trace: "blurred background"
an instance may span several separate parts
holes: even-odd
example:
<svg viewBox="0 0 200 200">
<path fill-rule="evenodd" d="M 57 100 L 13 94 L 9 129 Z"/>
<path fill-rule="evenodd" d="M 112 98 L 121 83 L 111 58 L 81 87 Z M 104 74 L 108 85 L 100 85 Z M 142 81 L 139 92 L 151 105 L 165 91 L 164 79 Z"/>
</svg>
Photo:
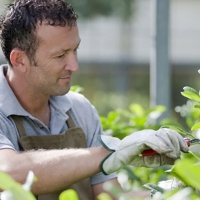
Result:
<svg viewBox="0 0 200 200">
<path fill-rule="evenodd" d="M 94 104 L 101 115 L 105 115 L 110 111 L 117 108 L 127 108 L 132 103 L 138 103 L 145 108 L 149 108 L 151 103 L 150 87 L 151 83 L 150 72 L 151 65 L 152 43 L 153 18 L 155 10 L 155 0 L 117 0 L 113 1 L 101 0 L 67 0 L 73 6 L 79 17 L 78 22 L 81 39 L 81 44 L 78 53 L 80 68 L 79 72 L 74 75 L 72 85 L 78 85 L 84 88 L 83 94 Z M 166 82 L 160 82 L 159 86 L 169 98 L 169 105 L 170 115 L 176 116 L 175 107 L 183 104 L 187 101 L 180 93 L 183 89 L 183 87 L 187 85 L 199 90 L 200 86 L 200 78 L 198 72 L 200 68 L 200 0 L 162 0 L 162 2 L 168 2 L 169 7 L 168 14 L 167 41 L 168 47 L 169 69 L 166 75 L 169 88 L 165 92 Z M 8 0 L 0 0 L 0 11 L 2 12 Z M 4 56 L 0 52 L 0 64 L 5 63 Z M 161 74 L 161 80 L 165 78 L 165 74 Z M 162 16 L 161 12 L 157 17 Z"/>
</svg>

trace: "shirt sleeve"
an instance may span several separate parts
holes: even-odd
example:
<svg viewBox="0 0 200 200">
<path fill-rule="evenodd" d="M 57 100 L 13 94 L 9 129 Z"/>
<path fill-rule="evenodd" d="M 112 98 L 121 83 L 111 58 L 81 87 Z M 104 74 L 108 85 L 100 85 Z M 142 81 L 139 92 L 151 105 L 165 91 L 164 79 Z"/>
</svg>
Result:
<svg viewBox="0 0 200 200">
<path fill-rule="evenodd" d="M 0 149 L 10 149 L 15 150 L 15 149 L 12 143 L 8 138 L 3 135 L 1 129 L 0 132 Z"/>
<path fill-rule="evenodd" d="M 13 121 L 8 117 L 8 118 L 0 112 L 0 149 L 11 149 L 17 151 L 19 151 L 18 136 L 17 128 L 16 127 Z"/>
</svg>

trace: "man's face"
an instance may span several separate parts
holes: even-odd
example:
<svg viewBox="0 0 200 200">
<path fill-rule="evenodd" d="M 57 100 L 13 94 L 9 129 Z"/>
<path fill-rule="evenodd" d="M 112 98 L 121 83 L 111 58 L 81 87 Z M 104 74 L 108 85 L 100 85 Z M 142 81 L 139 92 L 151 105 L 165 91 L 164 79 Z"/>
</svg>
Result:
<svg viewBox="0 0 200 200">
<path fill-rule="evenodd" d="M 39 25 L 36 33 L 39 40 L 39 45 L 36 51 L 35 60 L 38 66 L 30 66 L 28 69 L 27 77 L 27 81 L 30 90 L 31 88 L 34 92 L 49 96 L 50 95 L 64 95 L 69 91 L 71 78 L 72 73 L 78 71 L 77 51 L 80 41 L 78 27 L 76 26 L 71 27 L 67 26 L 64 27 L 47 25 L 43 23 L 42 25 Z"/>
</svg>

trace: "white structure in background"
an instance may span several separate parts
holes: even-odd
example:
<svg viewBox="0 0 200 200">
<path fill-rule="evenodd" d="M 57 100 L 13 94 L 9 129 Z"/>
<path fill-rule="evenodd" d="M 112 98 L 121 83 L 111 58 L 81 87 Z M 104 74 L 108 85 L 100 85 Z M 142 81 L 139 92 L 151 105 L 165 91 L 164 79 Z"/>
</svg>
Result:
<svg viewBox="0 0 200 200">
<path fill-rule="evenodd" d="M 79 58 L 80 62 L 88 62 L 86 63 L 95 62 L 108 62 L 115 63 L 119 61 L 128 60 L 128 62 L 147 64 L 149 63 L 151 38 L 150 33 L 151 20 L 150 9 L 150 0 L 136 0 L 133 18 L 129 23 L 122 22 L 116 18 L 108 18 L 102 17 L 85 22 L 79 19 L 79 25 L 81 38 L 82 40 L 79 51 Z M 170 48 L 171 62 L 178 64 L 196 64 L 200 63 L 200 9 L 200 0 L 171 0 L 170 3 Z M 3 6 L 2 0 L 0 2 L 0 12 L 4 6 Z M 1 57 L 3 58 L 2 54 L 0 53 Z"/>
<path fill-rule="evenodd" d="M 151 38 L 150 31 L 151 22 L 150 5 L 150 0 L 137 0 L 134 9 L 135 12 L 133 18 L 123 31 L 123 27 L 122 22 L 115 18 L 104 18 L 104 17 L 85 22 L 79 21 L 80 33 L 82 40 L 80 47 L 79 56 L 80 60 L 88 62 L 94 61 L 101 62 L 116 62 L 124 59 L 124 57 L 134 63 L 149 63 L 150 49 Z M 200 0 L 171 0 L 170 11 L 170 48 L 171 62 L 176 63 L 185 64 L 200 63 L 200 11 Z"/>
</svg>

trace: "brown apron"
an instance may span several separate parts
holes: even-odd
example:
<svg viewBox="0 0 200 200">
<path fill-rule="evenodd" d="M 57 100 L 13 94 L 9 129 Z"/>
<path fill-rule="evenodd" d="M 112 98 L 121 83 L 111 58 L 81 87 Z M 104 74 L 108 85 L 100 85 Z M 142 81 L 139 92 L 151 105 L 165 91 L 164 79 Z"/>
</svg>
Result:
<svg viewBox="0 0 200 200">
<path fill-rule="evenodd" d="M 18 130 L 20 137 L 18 141 L 23 151 L 35 149 L 54 149 L 75 148 L 87 148 L 85 135 L 81 127 L 77 127 L 68 112 L 69 119 L 66 122 L 68 126 L 69 129 L 64 132 L 64 133 L 57 135 L 43 135 L 39 136 L 37 135 L 31 136 L 27 136 L 21 120 L 19 116 L 13 115 L 12 118 L 14 121 Z M 79 197 L 79 200 L 93 200 L 92 190 L 91 188 L 90 179 L 88 178 L 69 186 L 71 187 L 66 187 L 66 191 L 68 189 L 74 189 L 77 193 Z M 38 200 L 58 200 L 59 196 L 62 191 L 59 192 L 43 195 L 38 196 Z"/>
</svg>

